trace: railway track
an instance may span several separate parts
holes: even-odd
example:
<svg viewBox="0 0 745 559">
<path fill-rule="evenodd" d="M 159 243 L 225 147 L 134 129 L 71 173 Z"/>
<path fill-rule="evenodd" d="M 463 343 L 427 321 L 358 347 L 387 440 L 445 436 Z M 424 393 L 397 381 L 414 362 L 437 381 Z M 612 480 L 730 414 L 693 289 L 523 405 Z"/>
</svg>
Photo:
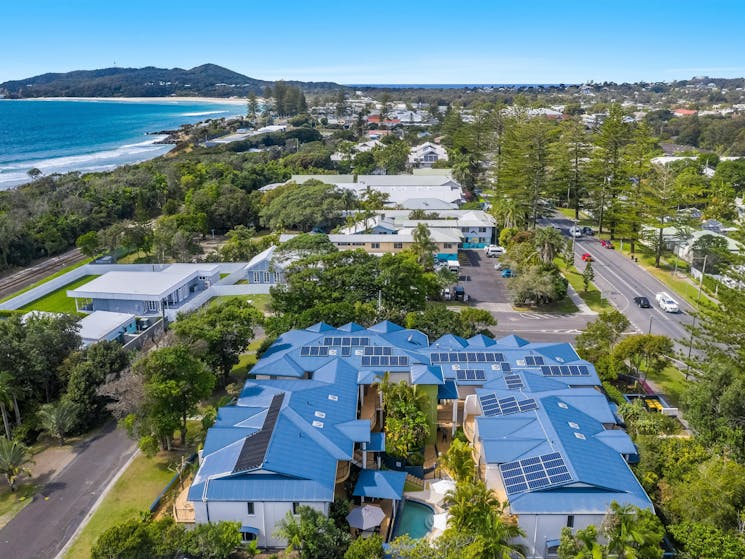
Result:
<svg viewBox="0 0 745 559">
<path fill-rule="evenodd" d="M 77 248 L 55 257 L 45 259 L 37 263 L 30 267 L 26 268 L 0 279 L 0 298 L 14 293 L 72 264 L 78 263 L 86 258 Z"/>
</svg>

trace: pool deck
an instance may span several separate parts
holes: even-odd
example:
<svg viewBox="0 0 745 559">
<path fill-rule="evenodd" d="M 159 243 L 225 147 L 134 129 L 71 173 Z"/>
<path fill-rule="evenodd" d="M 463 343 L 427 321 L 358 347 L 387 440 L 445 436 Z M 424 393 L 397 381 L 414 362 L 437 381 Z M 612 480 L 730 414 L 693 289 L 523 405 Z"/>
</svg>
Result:
<svg viewBox="0 0 745 559">
<path fill-rule="evenodd" d="M 429 506 L 433 509 L 435 514 L 439 514 L 447 511 L 442 504 L 445 495 L 438 493 L 430 488 L 430 484 L 441 480 L 442 479 L 451 479 L 444 476 L 444 478 L 437 478 L 429 480 L 425 483 L 425 488 L 420 491 L 410 491 L 404 492 L 404 499 L 425 504 Z M 442 535 L 443 531 L 436 528 L 432 528 L 425 538 L 431 541 L 437 539 Z"/>
</svg>

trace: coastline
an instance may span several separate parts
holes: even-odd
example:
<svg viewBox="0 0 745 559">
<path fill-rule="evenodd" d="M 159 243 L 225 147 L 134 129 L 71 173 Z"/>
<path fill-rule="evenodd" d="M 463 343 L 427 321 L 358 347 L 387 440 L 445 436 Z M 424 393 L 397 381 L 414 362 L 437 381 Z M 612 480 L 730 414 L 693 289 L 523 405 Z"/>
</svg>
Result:
<svg viewBox="0 0 745 559">
<path fill-rule="evenodd" d="M 48 101 L 73 101 L 96 102 L 115 102 L 138 103 L 156 103 L 161 104 L 165 102 L 171 102 L 174 104 L 194 102 L 199 103 L 203 103 L 233 105 L 246 105 L 246 99 L 235 97 L 227 98 L 205 97 L 165 96 L 167 97 L 44 97 L 17 99 L 0 99 L 0 101 L 37 101 L 41 102 Z"/>
</svg>

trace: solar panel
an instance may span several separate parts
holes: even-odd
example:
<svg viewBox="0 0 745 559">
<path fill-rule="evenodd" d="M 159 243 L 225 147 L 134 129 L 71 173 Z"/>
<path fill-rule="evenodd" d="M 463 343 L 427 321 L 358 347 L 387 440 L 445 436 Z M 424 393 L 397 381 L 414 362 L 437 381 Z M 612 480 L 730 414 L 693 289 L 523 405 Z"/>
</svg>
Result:
<svg viewBox="0 0 745 559">
<path fill-rule="evenodd" d="M 233 473 L 246 471 L 260 467 L 263 462 L 270 439 L 280 411 L 284 396 L 284 392 L 274 396 L 267 411 L 261 430 L 250 436 L 245 438 L 239 455 L 233 469 Z"/>
<path fill-rule="evenodd" d="M 456 372 L 456 377 L 458 381 L 485 381 L 486 378 L 485 371 L 476 369 L 461 369 Z"/>
<path fill-rule="evenodd" d="M 562 456 L 558 453 L 549 454 L 500 465 L 500 469 L 507 493 L 510 495 L 530 490 L 535 490 L 554 485 L 561 484 L 573 479 Z"/>
<path fill-rule="evenodd" d="M 325 346 L 303 346 L 301 349 L 301 357 L 313 357 L 324 356 L 324 357 L 329 355 L 329 347 Z"/>
<path fill-rule="evenodd" d="M 433 364 L 438 363 L 476 363 L 499 362 L 504 362 L 504 357 L 502 353 L 488 352 L 450 352 L 446 353 L 436 352 L 431 354 L 431 361 Z"/>
<path fill-rule="evenodd" d="M 520 400 L 513 396 L 497 399 L 496 395 L 492 394 L 489 394 L 479 397 L 482 409 L 483 415 L 488 416 L 507 415 L 539 409 L 536 400 L 531 398 Z"/>
<path fill-rule="evenodd" d="M 324 345 L 329 346 L 369 346 L 369 337 L 352 337 L 346 336 L 340 337 L 337 336 L 333 337 L 324 337 Z"/>
<path fill-rule="evenodd" d="M 504 378 L 507 388 L 511 390 L 520 390 L 525 388 L 524 384 L 520 375 L 518 374 L 512 374 L 508 375 L 505 375 Z"/>
<path fill-rule="evenodd" d="M 342 356 L 351 356 L 351 347 L 343 346 L 342 349 Z"/>
<path fill-rule="evenodd" d="M 392 351 L 392 347 L 374 346 L 367 346 L 364 351 L 364 355 L 373 355 L 378 356 L 387 355 L 391 355 Z"/>
<path fill-rule="evenodd" d="M 407 356 L 389 356 L 385 355 L 379 356 L 369 356 L 362 356 L 362 366 L 365 367 L 391 366 L 398 367 L 407 367 L 409 363 Z"/>
<path fill-rule="evenodd" d="M 590 373 L 588 367 L 583 365 L 581 366 L 571 366 L 564 365 L 560 366 L 541 366 L 541 373 L 545 376 L 588 376 Z"/>
<path fill-rule="evenodd" d="M 529 355 L 525 357 L 525 361 L 527 366 L 535 366 L 544 365 L 544 361 L 543 357 L 539 356 L 538 356 Z"/>
<path fill-rule="evenodd" d="M 501 366 L 501 370 L 504 372 L 511 372 L 511 366 L 509 363 L 505 362 L 504 362 L 500 364 Z"/>
</svg>

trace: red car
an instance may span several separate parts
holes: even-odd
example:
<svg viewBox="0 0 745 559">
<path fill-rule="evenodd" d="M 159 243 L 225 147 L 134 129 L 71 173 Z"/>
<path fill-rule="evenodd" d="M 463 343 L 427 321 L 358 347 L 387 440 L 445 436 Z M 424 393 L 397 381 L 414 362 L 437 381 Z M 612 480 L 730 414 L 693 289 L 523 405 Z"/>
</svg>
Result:
<svg viewBox="0 0 745 559">
<path fill-rule="evenodd" d="M 592 262 L 593 260 L 593 259 L 592 255 L 588 253 L 584 253 L 581 258 L 582 258 L 582 261 L 587 262 Z"/>
<path fill-rule="evenodd" d="M 614 249 L 614 246 L 610 240 L 602 240 L 600 241 L 602 247 L 608 249 Z"/>
</svg>

